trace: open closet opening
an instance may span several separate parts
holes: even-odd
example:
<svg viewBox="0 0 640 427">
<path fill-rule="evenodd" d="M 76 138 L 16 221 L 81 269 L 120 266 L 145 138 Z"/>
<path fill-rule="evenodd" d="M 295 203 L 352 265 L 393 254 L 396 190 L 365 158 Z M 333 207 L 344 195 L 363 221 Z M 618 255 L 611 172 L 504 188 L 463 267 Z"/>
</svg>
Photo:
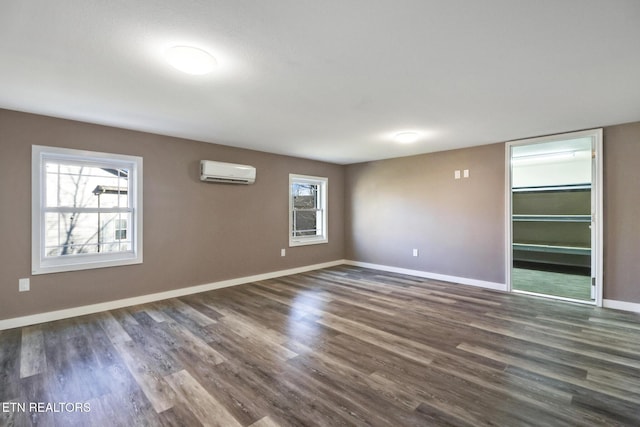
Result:
<svg viewBox="0 0 640 427">
<path fill-rule="evenodd" d="M 578 302 L 599 304 L 601 300 L 599 217 L 601 198 L 600 193 L 598 160 L 601 144 L 600 131 L 590 131 L 512 142 L 508 144 L 509 172 L 508 186 L 509 200 L 509 262 L 508 280 L 511 291 L 544 296 Z"/>
</svg>

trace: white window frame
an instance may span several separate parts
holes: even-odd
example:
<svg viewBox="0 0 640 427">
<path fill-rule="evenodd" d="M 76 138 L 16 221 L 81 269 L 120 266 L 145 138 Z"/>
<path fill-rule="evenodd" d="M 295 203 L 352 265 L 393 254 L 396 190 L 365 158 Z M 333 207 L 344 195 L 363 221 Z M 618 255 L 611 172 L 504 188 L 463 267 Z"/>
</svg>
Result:
<svg viewBox="0 0 640 427">
<path fill-rule="evenodd" d="M 91 269 L 127 265 L 143 263 L 143 203 L 142 192 L 143 162 L 142 157 L 34 145 L 32 149 L 32 275 Z M 48 160 L 73 162 L 91 166 L 99 165 L 102 167 L 107 165 L 116 169 L 125 168 L 129 170 L 129 199 L 131 219 L 130 227 L 132 247 L 132 251 L 67 255 L 55 257 L 45 257 L 45 234 L 46 194 L 46 174 L 45 165 Z M 91 208 L 78 208 L 84 211 L 98 210 Z"/>
<path fill-rule="evenodd" d="M 289 174 L 289 185 L 288 189 L 289 195 L 289 247 L 328 243 L 328 178 L 322 177 L 294 174 Z M 316 208 L 322 212 L 320 223 L 316 225 L 321 227 L 321 233 L 314 236 L 294 236 L 294 223 L 293 219 L 294 211 L 294 202 L 292 192 L 293 183 L 310 184 L 318 185 L 319 189 L 319 206 Z"/>
</svg>

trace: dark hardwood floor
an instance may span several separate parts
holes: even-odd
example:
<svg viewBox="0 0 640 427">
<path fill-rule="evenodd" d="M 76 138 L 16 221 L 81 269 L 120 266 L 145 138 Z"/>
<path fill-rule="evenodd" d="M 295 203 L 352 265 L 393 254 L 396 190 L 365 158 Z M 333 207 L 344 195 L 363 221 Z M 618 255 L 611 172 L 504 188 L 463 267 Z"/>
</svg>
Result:
<svg viewBox="0 0 640 427">
<path fill-rule="evenodd" d="M 343 266 L 139 306 L 0 332 L 0 424 L 22 426 L 197 426 L 202 425 L 241 426 L 372 425 L 377 426 L 484 425 L 513 426 L 640 425 L 640 315 L 438 282 L 359 268 Z M 36 411 L 29 405 L 42 404 Z"/>
</svg>

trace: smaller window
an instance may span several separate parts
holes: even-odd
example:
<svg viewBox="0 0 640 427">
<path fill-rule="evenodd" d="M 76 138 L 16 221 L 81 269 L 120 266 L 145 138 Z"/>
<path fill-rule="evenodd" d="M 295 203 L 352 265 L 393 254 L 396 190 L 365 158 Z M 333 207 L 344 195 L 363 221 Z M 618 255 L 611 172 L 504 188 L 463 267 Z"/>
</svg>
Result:
<svg viewBox="0 0 640 427">
<path fill-rule="evenodd" d="M 289 183 L 289 246 L 295 246 L 324 243 L 328 243 L 327 223 L 327 200 L 328 178 L 290 174 Z"/>
</svg>

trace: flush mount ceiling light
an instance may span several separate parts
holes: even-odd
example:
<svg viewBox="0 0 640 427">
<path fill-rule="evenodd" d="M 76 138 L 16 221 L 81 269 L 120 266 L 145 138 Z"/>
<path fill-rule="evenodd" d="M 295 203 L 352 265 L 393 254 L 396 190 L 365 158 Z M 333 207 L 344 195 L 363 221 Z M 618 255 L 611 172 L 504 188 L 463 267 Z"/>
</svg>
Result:
<svg viewBox="0 0 640 427">
<path fill-rule="evenodd" d="M 419 139 L 421 135 L 417 132 L 413 131 L 405 131 L 397 133 L 396 133 L 393 138 L 395 142 L 407 144 L 415 142 Z"/>
<path fill-rule="evenodd" d="M 217 66 L 217 62 L 215 58 L 207 52 L 198 48 L 187 46 L 175 46 L 168 49 L 165 53 L 166 60 L 175 68 L 183 72 L 194 75 L 203 75 L 211 72 Z"/>
</svg>

